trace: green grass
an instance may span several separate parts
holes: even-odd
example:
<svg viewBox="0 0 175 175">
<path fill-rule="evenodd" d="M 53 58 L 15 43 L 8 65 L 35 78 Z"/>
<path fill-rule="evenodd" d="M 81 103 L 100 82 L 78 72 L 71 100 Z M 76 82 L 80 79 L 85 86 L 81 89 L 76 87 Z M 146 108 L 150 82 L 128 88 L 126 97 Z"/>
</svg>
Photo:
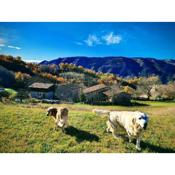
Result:
<svg viewBox="0 0 175 175">
<path fill-rule="evenodd" d="M 12 97 L 16 96 L 17 92 L 14 90 L 10 88 L 5 88 L 5 92 L 6 90 Z"/>
<path fill-rule="evenodd" d="M 141 143 L 142 152 L 175 152 L 175 103 L 171 102 L 141 102 L 145 104 L 143 105 L 129 107 L 115 106 L 93 106 L 81 104 L 66 104 L 61 106 L 66 106 L 70 109 L 69 118 L 70 127 L 68 128 L 66 133 L 62 133 L 61 130 L 54 130 L 54 123 L 51 117 L 46 117 L 46 111 L 47 107 L 52 105 L 44 104 L 31 105 L 29 104 L 4 104 L 0 103 L 0 152 L 58 152 L 60 153 L 67 152 L 80 153 L 78 152 L 111 153 L 126 153 L 137 152 L 134 143 L 129 143 L 125 137 L 116 139 L 110 134 L 105 132 L 107 118 L 104 116 L 99 116 L 91 112 L 92 108 L 97 108 L 115 110 L 139 110 L 147 113 L 150 117 L 149 125 L 147 130 L 143 135 L 143 139 Z M 125 134 L 125 132 L 121 130 L 121 134 Z"/>
</svg>

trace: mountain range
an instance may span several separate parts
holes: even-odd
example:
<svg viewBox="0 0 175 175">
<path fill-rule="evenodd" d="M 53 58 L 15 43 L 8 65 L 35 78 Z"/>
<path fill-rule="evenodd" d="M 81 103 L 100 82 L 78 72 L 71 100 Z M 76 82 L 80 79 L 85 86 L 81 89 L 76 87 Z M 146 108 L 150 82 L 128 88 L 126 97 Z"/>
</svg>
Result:
<svg viewBox="0 0 175 175">
<path fill-rule="evenodd" d="M 146 58 L 134 57 L 132 58 L 119 56 L 117 57 L 82 57 L 78 56 L 76 57 L 64 57 L 55 59 L 50 61 L 46 61 L 46 60 L 38 64 L 42 65 L 46 65 L 55 64 L 57 65 L 61 63 L 72 63 L 76 65 L 85 67 L 86 68 L 91 69 L 97 72 L 110 73 L 116 74 L 117 75 L 121 77 L 135 77 L 146 76 L 157 75 L 161 78 L 162 82 L 166 82 L 170 80 L 175 80 L 175 60 L 171 59 L 167 60 L 161 60 L 153 58 Z"/>
</svg>

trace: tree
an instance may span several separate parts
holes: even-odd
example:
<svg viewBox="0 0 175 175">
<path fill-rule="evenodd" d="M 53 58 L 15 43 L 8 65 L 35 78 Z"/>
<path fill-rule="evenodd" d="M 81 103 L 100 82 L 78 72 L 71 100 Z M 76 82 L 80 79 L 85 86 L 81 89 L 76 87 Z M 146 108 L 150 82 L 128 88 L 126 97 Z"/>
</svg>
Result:
<svg viewBox="0 0 175 175">
<path fill-rule="evenodd" d="M 60 83 L 65 83 L 67 81 L 62 77 L 57 77 L 56 80 Z"/>
<path fill-rule="evenodd" d="M 68 63 L 60 63 L 59 66 L 61 71 L 68 71 L 70 66 L 69 65 Z"/>
<path fill-rule="evenodd" d="M 118 79 L 116 75 L 112 74 L 111 74 L 105 73 L 107 74 L 101 74 L 100 76 L 100 80 L 99 78 L 98 83 L 103 84 L 109 85 L 116 84 L 118 83 Z"/>
<path fill-rule="evenodd" d="M 123 90 L 123 92 L 127 93 L 131 95 L 133 94 L 135 90 L 132 88 L 128 86 L 125 86 Z"/>
<path fill-rule="evenodd" d="M 127 80 L 128 82 L 129 83 L 135 85 L 137 85 L 141 78 L 140 78 L 135 77 L 131 78 Z"/>
<path fill-rule="evenodd" d="M 16 57 L 4 55 L 0 55 L 0 64 L 7 69 L 15 72 L 19 71 L 25 73 L 32 75 L 33 74 L 31 69 L 32 68 L 28 67 L 27 63 L 23 62 L 25 61 L 22 61 L 20 57 Z"/>
<path fill-rule="evenodd" d="M 27 84 L 27 81 L 32 77 L 28 74 L 20 72 L 16 72 L 15 75 L 16 84 L 16 88 L 25 88 Z"/>
<path fill-rule="evenodd" d="M 59 77 L 55 75 L 49 74 L 51 73 L 40 73 L 39 75 L 44 78 L 48 79 L 53 82 L 56 83 L 63 83 L 67 81 L 62 77 Z"/>
<path fill-rule="evenodd" d="M 151 96 L 151 90 L 153 86 L 158 85 L 161 83 L 160 78 L 157 76 L 152 76 L 147 78 L 145 77 L 140 78 L 139 82 L 138 80 L 137 90 L 137 94 L 143 95 L 143 94 L 147 95 L 147 99 L 149 100 Z"/>
<path fill-rule="evenodd" d="M 169 83 L 167 84 L 159 85 L 154 87 L 154 89 L 153 87 L 151 91 L 152 99 L 155 100 L 171 100 L 175 99 L 175 83 Z"/>
</svg>

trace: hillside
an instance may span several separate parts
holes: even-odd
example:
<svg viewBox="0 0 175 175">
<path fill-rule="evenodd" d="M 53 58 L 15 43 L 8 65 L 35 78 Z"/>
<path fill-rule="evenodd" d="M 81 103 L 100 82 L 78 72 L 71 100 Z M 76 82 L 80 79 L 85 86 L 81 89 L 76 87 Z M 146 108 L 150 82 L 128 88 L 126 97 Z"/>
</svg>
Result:
<svg viewBox="0 0 175 175">
<path fill-rule="evenodd" d="M 82 83 L 86 86 L 90 86 L 96 84 L 97 84 L 98 79 L 99 81 L 103 74 L 97 75 L 97 73 L 89 69 L 86 69 L 80 66 L 79 67 L 72 64 L 48 65 L 41 65 L 34 63 L 28 63 L 24 61 L 23 61 L 21 57 L 16 57 L 8 55 L 0 55 L 0 87 L 13 88 L 15 89 L 26 88 L 31 84 L 34 82 L 53 83 L 57 84 L 68 83 Z M 110 76 L 109 74 L 109 78 L 112 78 L 116 76 Z"/>
<path fill-rule="evenodd" d="M 153 58 L 138 58 L 118 57 L 66 57 L 64 58 L 59 58 L 54 60 L 48 61 L 43 61 L 39 64 L 42 65 L 56 64 L 57 65 L 61 63 L 72 63 L 76 65 L 85 67 L 86 68 L 94 70 L 97 72 L 112 73 L 117 74 L 117 75 L 122 77 L 147 76 L 156 75 L 160 76 L 161 80 L 164 82 L 175 79 L 175 60 L 160 60 Z"/>
<path fill-rule="evenodd" d="M 61 77 L 60 77 L 53 72 L 54 71 L 53 67 L 51 67 L 49 68 L 50 72 L 44 71 L 41 70 L 39 65 L 32 63 L 27 63 L 24 61 L 23 61 L 21 57 L 16 57 L 8 55 L 0 55 L 0 87 L 8 87 L 18 89 L 23 88 L 27 88 L 29 84 L 30 84 L 37 81 L 42 82 L 48 82 L 59 83 L 64 81 L 65 80 Z"/>
</svg>

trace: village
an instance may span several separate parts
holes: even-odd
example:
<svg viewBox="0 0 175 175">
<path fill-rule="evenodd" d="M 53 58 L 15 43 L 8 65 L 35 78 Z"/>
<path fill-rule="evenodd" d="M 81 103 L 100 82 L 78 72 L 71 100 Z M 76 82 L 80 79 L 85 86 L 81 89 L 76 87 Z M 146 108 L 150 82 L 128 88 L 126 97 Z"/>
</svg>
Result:
<svg viewBox="0 0 175 175">
<path fill-rule="evenodd" d="M 15 58 L 10 56 L 0 55 L 0 62 L 2 66 L 0 66 L 0 73 L 1 77 L 0 82 L 1 83 L 0 96 L 1 101 L 6 100 L 10 100 L 18 102 L 23 102 L 27 100 L 31 101 L 31 100 L 41 102 L 50 103 L 80 103 L 108 105 L 110 104 L 115 105 L 121 105 L 132 106 L 132 99 L 139 100 L 149 100 L 158 101 L 171 100 L 175 99 L 175 83 L 171 81 L 165 84 L 163 84 L 158 76 L 153 75 L 149 77 L 133 77 L 123 78 L 113 74 L 109 73 L 96 72 L 92 70 L 86 69 L 81 66 L 77 66 L 73 64 L 63 63 L 59 65 L 40 65 L 28 63 L 23 62 L 19 57 Z"/>
</svg>

